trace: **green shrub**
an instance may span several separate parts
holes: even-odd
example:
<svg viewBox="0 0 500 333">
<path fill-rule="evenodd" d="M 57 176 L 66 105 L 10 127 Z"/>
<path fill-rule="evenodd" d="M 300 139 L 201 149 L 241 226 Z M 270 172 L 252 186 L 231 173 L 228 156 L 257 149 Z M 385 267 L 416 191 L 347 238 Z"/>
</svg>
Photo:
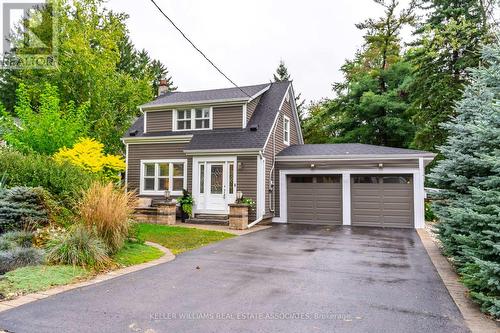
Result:
<svg viewBox="0 0 500 333">
<path fill-rule="evenodd" d="M 12 232 L 3 233 L 5 234 L 1 235 L 0 240 L 5 240 L 3 241 L 11 242 L 21 247 L 32 247 L 34 238 L 34 234 L 33 232 L 25 231 L 10 231 Z"/>
<path fill-rule="evenodd" d="M 0 251 L 0 274 L 4 274 L 9 271 L 22 267 L 27 266 L 38 265 L 43 262 L 44 254 L 42 250 L 31 248 L 16 247 L 10 250 L 4 251 Z"/>
<path fill-rule="evenodd" d="M 432 208 L 432 204 L 429 202 L 425 202 L 425 220 L 428 221 L 436 221 L 437 219 L 437 217 L 434 212 Z"/>
<path fill-rule="evenodd" d="M 88 267 L 99 269 L 105 267 L 110 264 L 110 259 L 107 255 L 107 248 L 104 242 L 82 225 L 76 225 L 65 235 L 57 239 L 50 241 L 47 245 L 47 262 L 54 264 L 67 264 L 75 266 Z"/>
<path fill-rule="evenodd" d="M 13 242 L 12 241 L 1 238 L 0 239 L 0 251 L 5 251 L 10 250 L 16 247 L 16 244 Z"/>
<path fill-rule="evenodd" d="M 13 187 L 15 186 L 42 187 L 52 194 L 56 200 L 60 202 L 67 207 L 71 207 L 74 202 L 81 197 L 82 190 L 87 188 L 98 177 L 86 172 L 79 167 L 68 163 L 57 163 L 51 157 L 39 155 L 35 153 L 24 155 L 10 149 L 0 149 L 0 170 L 7 173 L 6 182 L 7 186 Z"/>
<path fill-rule="evenodd" d="M 48 223 L 49 217 L 42 193 L 42 190 L 24 187 L 17 187 L 6 190 L 0 190 L 0 233 L 13 230 L 20 230 L 29 227 L 36 227 Z"/>
</svg>

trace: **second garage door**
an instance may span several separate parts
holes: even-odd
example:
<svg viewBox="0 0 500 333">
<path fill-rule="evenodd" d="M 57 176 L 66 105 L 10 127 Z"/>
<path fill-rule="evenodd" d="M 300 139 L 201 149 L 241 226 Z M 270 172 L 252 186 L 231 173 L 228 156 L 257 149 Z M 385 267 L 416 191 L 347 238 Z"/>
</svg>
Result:
<svg viewBox="0 0 500 333">
<path fill-rule="evenodd" d="M 413 213 L 413 179 L 412 175 L 357 175 L 351 177 L 351 205 L 352 207 L 351 222 L 353 226 L 370 226 L 387 227 L 410 228 L 414 228 Z"/>
<path fill-rule="evenodd" d="M 341 175 L 298 175 L 288 177 L 288 193 L 287 197 L 288 217 L 288 223 L 318 224 L 333 225 L 342 225 L 342 200 Z"/>
</svg>

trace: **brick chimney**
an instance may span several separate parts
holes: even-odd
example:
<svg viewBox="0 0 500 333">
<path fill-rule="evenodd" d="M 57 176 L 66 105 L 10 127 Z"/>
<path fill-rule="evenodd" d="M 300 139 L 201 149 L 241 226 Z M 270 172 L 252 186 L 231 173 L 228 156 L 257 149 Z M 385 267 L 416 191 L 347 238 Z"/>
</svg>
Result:
<svg viewBox="0 0 500 333">
<path fill-rule="evenodd" d="M 163 95 L 167 93 L 168 91 L 167 79 L 163 78 L 161 80 L 160 78 L 158 89 L 158 97 Z"/>
</svg>

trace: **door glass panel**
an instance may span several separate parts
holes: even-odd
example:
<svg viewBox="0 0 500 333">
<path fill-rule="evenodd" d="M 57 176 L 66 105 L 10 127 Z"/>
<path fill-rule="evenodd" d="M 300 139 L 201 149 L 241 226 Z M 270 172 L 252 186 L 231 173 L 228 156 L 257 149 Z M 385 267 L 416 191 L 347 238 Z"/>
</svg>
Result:
<svg viewBox="0 0 500 333">
<path fill-rule="evenodd" d="M 396 184 L 410 184 L 411 182 L 411 176 L 407 175 L 390 175 L 386 176 L 383 176 L 383 183 Z"/>
<path fill-rule="evenodd" d="M 340 183 L 340 177 L 338 176 L 317 176 L 316 178 L 316 182 L 319 183 Z"/>
<path fill-rule="evenodd" d="M 211 181 L 210 192 L 213 194 L 222 194 L 223 192 L 223 166 L 221 165 L 211 165 Z"/>
<path fill-rule="evenodd" d="M 354 183 L 365 184 L 375 184 L 379 182 L 379 177 L 375 176 L 363 175 L 365 176 L 355 176 L 353 177 L 353 181 Z"/>
<path fill-rule="evenodd" d="M 200 164 L 200 185 L 199 183 L 200 193 L 202 194 L 204 193 L 205 177 L 205 166 L 204 164 Z"/>
<path fill-rule="evenodd" d="M 155 164 L 145 164 L 145 176 L 155 177 Z"/>
<path fill-rule="evenodd" d="M 234 192 L 234 165 L 233 163 L 229 163 L 228 165 L 229 169 L 229 190 L 229 194 L 233 194 Z"/>
<path fill-rule="evenodd" d="M 313 177 L 311 176 L 295 176 L 291 177 L 291 183 L 313 183 Z"/>
</svg>

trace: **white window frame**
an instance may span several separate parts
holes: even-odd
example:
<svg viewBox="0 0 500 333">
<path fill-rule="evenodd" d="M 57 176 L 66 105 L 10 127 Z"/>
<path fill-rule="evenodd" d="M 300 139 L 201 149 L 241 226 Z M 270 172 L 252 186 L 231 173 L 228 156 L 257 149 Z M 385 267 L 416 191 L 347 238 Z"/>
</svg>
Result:
<svg viewBox="0 0 500 333">
<path fill-rule="evenodd" d="M 213 107 L 194 107 L 192 108 L 181 108 L 173 110 L 172 122 L 172 127 L 173 131 L 192 131 L 213 130 Z M 191 110 L 191 115 L 190 119 L 191 123 L 191 129 L 178 129 L 178 111 Z M 205 120 L 208 118 L 196 118 L 196 109 L 208 109 L 209 113 L 209 128 L 195 128 L 196 120 Z"/>
<path fill-rule="evenodd" d="M 171 195 L 177 196 L 178 195 L 182 195 L 182 190 L 178 191 L 173 191 L 173 182 L 174 178 L 182 178 L 179 176 L 174 177 L 173 172 L 173 164 L 183 164 L 183 189 L 187 189 L 187 159 L 170 159 L 166 160 L 140 160 L 140 188 L 139 195 L 164 195 L 164 190 L 158 190 L 159 168 L 159 164 L 169 164 L 169 186 L 168 190 L 170 191 Z M 154 190 L 144 190 L 145 168 L 145 164 L 155 164 L 155 175 L 154 177 L 155 181 Z"/>
<path fill-rule="evenodd" d="M 284 115 L 283 118 L 283 143 L 288 146 L 289 144 L 290 146 L 290 137 L 291 133 L 290 131 L 291 125 L 290 118 Z M 288 124 L 288 129 L 287 126 L 287 122 Z"/>
</svg>

